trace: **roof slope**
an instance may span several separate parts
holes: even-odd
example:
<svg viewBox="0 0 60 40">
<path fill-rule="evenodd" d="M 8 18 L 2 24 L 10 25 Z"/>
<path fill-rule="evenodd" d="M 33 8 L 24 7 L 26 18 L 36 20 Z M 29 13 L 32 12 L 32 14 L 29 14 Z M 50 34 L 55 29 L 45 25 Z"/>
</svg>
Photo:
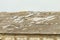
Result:
<svg viewBox="0 0 60 40">
<path fill-rule="evenodd" d="M 6 13 L 2 12 L 0 14 L 0 33 L 14 33 L 17 34 L 15 33 L 19 34 L 17 33 L 22 34 L 60 34 L 60 12 L 40 12 L 36 11 L 38 12 L 26 11 L 28 12 L 22 12 L 10 13 L 4 12 Z"/>
</svg>

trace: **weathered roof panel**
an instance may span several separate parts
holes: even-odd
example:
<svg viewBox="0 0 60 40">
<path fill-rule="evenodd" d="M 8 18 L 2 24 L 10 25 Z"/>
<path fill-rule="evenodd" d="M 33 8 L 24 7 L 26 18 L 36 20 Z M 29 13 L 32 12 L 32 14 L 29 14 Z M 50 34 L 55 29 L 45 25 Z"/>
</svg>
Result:
<svg viewBox="0 0 60 40">
<path fill-rule="evenodd" d="M 60 12 L 36 12 L 28 11 L 26 12 L 22 12 L 10 13 L 4 12 L 6 13 L 2 12 L 0 14 L 0 33 L 14 33 L 17 34 L 15 33 L 19 34 L 17 33 L 22 34 L 60 34 Z"/>
</svg>

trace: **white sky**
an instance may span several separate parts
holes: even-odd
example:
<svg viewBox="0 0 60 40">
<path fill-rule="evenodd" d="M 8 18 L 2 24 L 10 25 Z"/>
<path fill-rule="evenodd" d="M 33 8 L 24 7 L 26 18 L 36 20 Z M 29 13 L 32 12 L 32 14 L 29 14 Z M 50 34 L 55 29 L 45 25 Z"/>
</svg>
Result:
<svg viewBox="0 0 60 40">
<path fill-rule="evenodd" d="M 6 12 L 4 11 L 10 12 L 23 11 L 60 11 L 60 0 L 0 0 L 0 11 Z"/>
</svg>

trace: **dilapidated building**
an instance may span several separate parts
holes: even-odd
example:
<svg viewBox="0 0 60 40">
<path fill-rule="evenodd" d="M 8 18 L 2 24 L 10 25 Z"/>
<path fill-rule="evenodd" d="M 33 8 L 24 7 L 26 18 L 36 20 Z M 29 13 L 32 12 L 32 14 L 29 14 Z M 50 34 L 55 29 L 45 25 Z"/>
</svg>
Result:
<svg viewBox="0 0 60 40">
<path fill-rule="evenodd" d="M 36 11 L 38 12 L 30 11 L 26 11 L 24 12 L 12 12 L 14 13 L 6 12 L 0 12 L 0 40 L 60 40 L 60 35 L 59 37 L 60 31 L 60 12 L 42 12 Z"/>
</svg>

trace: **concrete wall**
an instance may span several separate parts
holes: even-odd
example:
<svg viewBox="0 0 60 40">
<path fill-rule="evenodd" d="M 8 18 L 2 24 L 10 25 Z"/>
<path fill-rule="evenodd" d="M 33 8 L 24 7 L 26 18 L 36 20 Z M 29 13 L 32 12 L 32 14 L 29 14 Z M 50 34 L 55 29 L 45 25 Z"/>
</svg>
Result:
<svg viewBox="0 0 60 40">
<path fill-rule="evenodd" d="M 60 36 L 58 35 L 0 35 L 0 40 L 60 40 Z"/>
</svg>

